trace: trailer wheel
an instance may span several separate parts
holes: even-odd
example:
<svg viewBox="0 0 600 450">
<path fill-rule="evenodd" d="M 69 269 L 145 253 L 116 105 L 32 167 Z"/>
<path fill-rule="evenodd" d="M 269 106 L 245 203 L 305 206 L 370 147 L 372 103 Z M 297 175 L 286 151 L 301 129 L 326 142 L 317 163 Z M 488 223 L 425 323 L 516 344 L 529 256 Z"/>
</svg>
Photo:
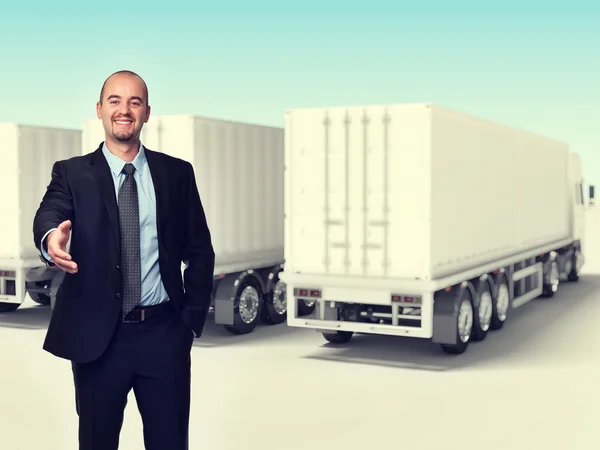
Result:
<svg viewBox="0 0 600 450">
<path fill-rule="evenodd" d="M 456 319 L 456 344 L 440 344 L 442 349 L 447 353 L 456 354 L 461 354 L 465 352 L 469 343 L 472 331 L 474 319 L 474 310 L 470 292 L 467 289 L 462 292 L 463 297 L 460 302 L 458 313 Z"/>
<path fill-rule="evenodd" d="M 305 316 L 311 314 L 315 309 L 315 307 L 316 301 L 303 300 L 299 300 L 297 305 L 298 309 L 298 316 Z"/>
<path fill-rule="evenodd" d="M 494 313 L 493 300 L 490 285 L 487 281 L 484 284 L 483 290 L 479 294 L 479 302 L 478 306 L 474 308 L 473 325 L 472 339 L 476 341 L 481 341 L 485 339 L 490 328 L 493 314 Z"/>
<path fill-rule="evenodd" d="M 282 280 L 277 280 L 272 291 L 265 295 L 264 306 L 261 316 L 262 321 L 267 324 L 278 324 L 283 322 L 286 320 L 287 312 L 287 304 L 286 285 Z"/>
<path fill-rule="evenodd" d="M 247 276 L 242 282 L 237 291 L 234 301 L 234 325 L 225 325 L 225 329 L 234 334 L 246 334 L 252 332 L 256 326 L 259 317 L 261 300 L 262 296 L 260 287 L 257 280 Z"/>
<path fill-rule="evenodd" d="M 498 285 L 495 297 L 492 305 L 493 309 L 492 311 L 491 330 L 497 330 L 502 328 L 507 318 L 510 301 L 510 292 L 506 278 L 503 278 Z"/>
<path fill-rule="evenodd" d="M 18 303 L 12 303 L 0 302 L 0 313 L 3 313 L 12 312 L 19 308 L 20 304 Z"/>
<path fill-rule="evenodd" d="M 548 298 L 553 297 L 558 290 L 559 284 L 559 276 L 560 276 L 557 262 L 554 258 L 549 256 L 547 263 L 549 265 L 549 269 L 546 271 L 544 271 L 544 276 L 542 297 L 546 297 Z"/>
<path fill-rule="evenodd" d="M 574 253 L 570 262 L 572 267 L 568 273 L 568 280 L 571 282 L 575 282 L 579 280 L 579 275 L 583 262 L 583 258 L 582 253 L 580 249 L 576 249 Z"/>
<path fill-rule="evenodd" d="M 337 344 L 341 344 L 349 342 L 353 336 L 353 332 L 349 331 L 339 331 L 332 333 L 322 333 L 324 338 L 331 343 Z"/>
<path fill-rule="evenodd" d="M 30 292 L 29 294 L 33 301 L 41 305 L 50 305 L 51 301 L 51 297 L 45 294 L 36 293 L 32 293 Z"/>
</svg>

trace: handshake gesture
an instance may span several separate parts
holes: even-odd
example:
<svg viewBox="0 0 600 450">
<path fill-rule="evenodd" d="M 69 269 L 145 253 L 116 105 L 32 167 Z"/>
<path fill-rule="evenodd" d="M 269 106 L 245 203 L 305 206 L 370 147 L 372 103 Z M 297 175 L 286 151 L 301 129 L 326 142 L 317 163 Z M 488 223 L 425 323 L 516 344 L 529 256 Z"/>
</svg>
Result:
<svg viewBox="0 0 600 450">
<path fill-rule="evenodd" d="M 64 271 L 72 274 L 76 273 L 78 269 L 77 263 L 73 262 L 71 255 L 66 252 L 66 247 L 69 240 L 70 239 L 71 221 L 67 220 L 59 225 L 57 229 L 52 231 L 47 237 L 47 251 L 56 266 L 57 266 Z"/>
</svg>

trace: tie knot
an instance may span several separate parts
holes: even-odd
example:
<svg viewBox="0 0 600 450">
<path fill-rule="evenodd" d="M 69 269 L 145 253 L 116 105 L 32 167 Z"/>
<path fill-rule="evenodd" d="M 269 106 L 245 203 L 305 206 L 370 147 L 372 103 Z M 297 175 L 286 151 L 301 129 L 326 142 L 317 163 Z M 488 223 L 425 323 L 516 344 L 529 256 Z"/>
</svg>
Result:
<svg viewBox="0 0 600 450">
<path fill-rule="evenodd" d="M 130 163 L 126 163 L 122 171 L 126 174 L 128 175 L 132 174 L 135 170 L 135 167 Z"/>
</svg>

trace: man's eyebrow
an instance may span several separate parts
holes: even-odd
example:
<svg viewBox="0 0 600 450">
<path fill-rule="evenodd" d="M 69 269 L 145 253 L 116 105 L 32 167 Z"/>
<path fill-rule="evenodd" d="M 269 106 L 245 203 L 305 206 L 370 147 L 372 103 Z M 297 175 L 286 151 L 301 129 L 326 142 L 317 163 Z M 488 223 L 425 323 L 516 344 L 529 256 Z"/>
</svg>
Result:
<svg viewBox="0 0 600 450">
<path fill-rule="evenodd" d="M 109 96 L 108 95 L 107 100 L 113 99 L 119 99 L 121 98 L 119 95 L 113 94 Z M 137 100 L 141 102 L 143 102 L 143 99 L 137 96 L 133 96 L 132 98 L 131 96 L 131 100 Z"/>
</svg>

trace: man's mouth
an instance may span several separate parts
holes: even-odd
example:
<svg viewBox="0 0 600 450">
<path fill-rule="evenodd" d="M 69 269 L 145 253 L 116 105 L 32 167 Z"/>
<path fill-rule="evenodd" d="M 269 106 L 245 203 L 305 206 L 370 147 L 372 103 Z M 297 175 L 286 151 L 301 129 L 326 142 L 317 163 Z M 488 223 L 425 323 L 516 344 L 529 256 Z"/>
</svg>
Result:
<svg viewBox="0 0 600 450">
<path fill-rule="evenodd" d="M 130 120 L 117 120 L 114 122 L 120 125 L 128 125 L 132 123 L 132 121 Z"/>
</svg>

